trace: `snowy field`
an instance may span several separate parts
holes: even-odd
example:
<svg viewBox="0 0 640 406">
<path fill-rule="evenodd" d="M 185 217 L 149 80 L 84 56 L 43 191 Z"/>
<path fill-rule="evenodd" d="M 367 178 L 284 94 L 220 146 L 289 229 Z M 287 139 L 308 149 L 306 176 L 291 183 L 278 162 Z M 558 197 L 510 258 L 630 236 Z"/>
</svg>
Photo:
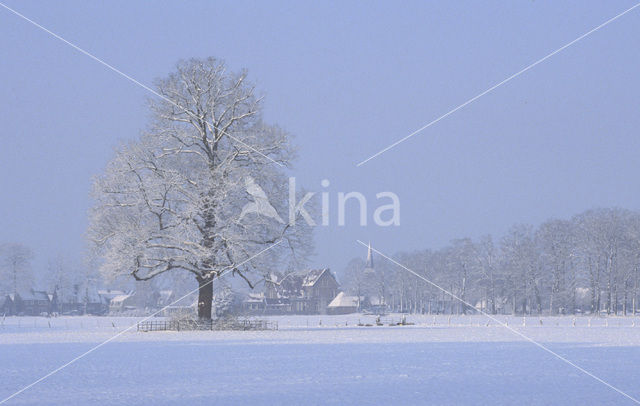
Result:
<svg viewBox="0 0 640 406">
<path fill-rule="evenodd" d="M 8 401 L 5 405 L 85 405 L 95 402 L 101 405 L 179 405 L 244 404 L 265 405 L 290 404 L 381 405 L 414 404 L 455 405 L 459 404 L 520 405 L 577 404 L 602 405 L 622 405 L 634 402 L 483 316 L 406 316 L 413 326 L 357 327 L 358 322 L 374 324 L 374 316 L 350 315 L 346 316 L 300 316 L 270 317 L 279 323 L 279 331 L 247 332 L 137 332 L 135 328 Z M 542 317 L 530 318 L 499 316 L 498 319 L 635 398 L 640 397 L 640 318 Z M 139 318 L 93 317 L 28 318 L 9 317 L 0 322 L 0 400 L 5 398 L 136 322 Z M 382 319 L 400 320 L 399 314 Z"/>
</svg>

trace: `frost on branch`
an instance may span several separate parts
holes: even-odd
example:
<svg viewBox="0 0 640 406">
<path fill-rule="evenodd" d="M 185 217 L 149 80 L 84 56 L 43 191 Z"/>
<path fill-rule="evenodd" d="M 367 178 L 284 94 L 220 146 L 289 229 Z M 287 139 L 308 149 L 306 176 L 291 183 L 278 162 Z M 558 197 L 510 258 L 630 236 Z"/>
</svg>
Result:
<svg viewBox="0 0 640 406">
<path fill-rule="evenodd" d="M 199 317 L 211 318 L 212 280 L 227 271 L 243 277 L 251 287 L 253 279 L 252 271 L 277 268 L 286 260 L 303 260 L 310 252 L 310 229 L 300 220 L 294 227 L 283 224 L 275 217 L 250 213 L 241 216 L 242 209 L 251 199 L 246 187 L 248 178 L 260 186 L 281 218 L 288 218 L 286 178 L 283 168 L 289 166 L 293 153 L 288 134 L 278 127 L 265 123 L 262 118 L 262 101 L 246 78 L 246 72 L 229 73 L 221 61 L 211 58 L 203 60 L 194 59 L 178 63 L 176 71 L 156 83 L 158 92 L 166 98 L 150 101 L 151 123 L 140 138 L 121 147 L 102 175 L 95 179 L 93 194 L 96 204 L 91 213 L 90 234 L 103 261 L 102 273 L 112 277 L 128 273 L 138 280 L 147 280 L 165 272 L 184 270 L 193 274 L 200 286 Z M 252 259 L 255 255 L 277 243 L 274 247 Z"/>
</svg>

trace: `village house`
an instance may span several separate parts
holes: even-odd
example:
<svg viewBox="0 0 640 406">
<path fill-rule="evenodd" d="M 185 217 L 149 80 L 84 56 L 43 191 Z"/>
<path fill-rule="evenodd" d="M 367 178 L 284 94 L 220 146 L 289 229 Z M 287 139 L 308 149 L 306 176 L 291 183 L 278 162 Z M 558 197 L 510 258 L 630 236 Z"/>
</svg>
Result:
<svg viewBox="0 0 640 406">
<path fill-rule="evenodd" d="M 340 292 L 329 304 L 327 308 L 327 314 L 332 315 L 338 315 L 349 314 L 358 312 L 362 298 L 357 296 L 347 296 L 344 292 Z"/>
<path fill-rule="evenodd" d="M 64 289 L 56 288 L 52 296 L 51 311 L 59 314 L 68 315 L 90 314 L 93 315 L 105 315 L 108 309 L 109 301 L 102 297 L 97 289 L 86 286 L 83 288 L 79 285 L 75 285 L 70 289 Z"/>
<path fill-rule="evenodd" d="M 4 296 L 0 296 L 0 315 L 5 316 L 10 316 L 15 314 L 15 308 L 14 304 L 13 295 L 6 295 Z"/>
<path fill-rule="evenodd" d="M 312 270 L 308 272 L 303 281 L 304 297 L 308 299 L 307 308 L 306 307 L 307 312 L 317 314 L 326 314 L 327 306 L 338 293 L 339 284 L 337 282 L 335 277 L 328 268 L 321 270 Z"/>
<path fill-rule="evenodd" d="M 44 291 L 39 291 L 32 289 L 28 290 L 24 290 L 14 294 L 9 295 L 13 302 L 14 310 L 14 314 L 19 315 L 24 315 L 35 316 L 43 314 L 51 314 L 51 307 L 52 297 Z"/>
<path fill-rule="evenodd" d="M 242 304 L 242 309 L 243 313 L 248 313 L 255 314 L 264 313 L 266 305 L 265 300 L 264 292 L 259 293 L 249 293 L 247 297 Z"/>
<path fill-rule="evenodd" d="M 107 314 L 109 306 L 109 301 L 102 296 L 97 289 L 92 289 L 90 288 L 85 290 L 84 301 L 84 313 L 94 315 L 103 315 Z"/>
<path fill-rule="evenodd" d="M 110 314 L 135 313 L 147 313 L 154 309 L 160 309 L 169 305 L 176 299 L 173 290 L 162 290 L 157 292 L 145 289 L 125 293 L 121 292 L 112 296 L 109 302 L 108 310 Z"/>
<path fill-rule="evenodd" d="M 127 293 L 121 290 L 107 289 L 100 289 L 96 291 L 98 295 L 101 299 L 101 301 L 105 302 L 108 308 L 108 306 L 111 300 L 117 296 L 126 294 Z"/>
<path fill-rule="evenodd" d="M 135 296 L 135 292 L 118 295 L 112 298 L 109 303 L 109 314 L 115 314 L 133 311 L 136 311 L 139 307 L 139 302 Z"/>
<path fill-rule="evenodd" d="M 243 310 L 248 313 L 275 314 L 325 314 L 329 303 L 337 295 L 339 286 L 333 273 L 328 269 L 318 269 L 290 273 L 285 275 L 271 274 L 265 282 L 265 288 L 262 295 L 250 295 L 242 304 Z"/>
</svg>

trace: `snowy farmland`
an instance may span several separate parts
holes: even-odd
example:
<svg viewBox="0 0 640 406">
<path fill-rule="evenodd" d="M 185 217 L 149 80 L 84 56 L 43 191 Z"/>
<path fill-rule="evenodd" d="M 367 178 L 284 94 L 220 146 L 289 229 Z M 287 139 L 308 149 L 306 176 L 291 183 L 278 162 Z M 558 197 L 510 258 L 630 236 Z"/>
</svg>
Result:
<svg viewBox="0 0 640 406">
<path fill-rule="evenodd" d="M 269 318 L 279 324 L 279 331 L 138 332 L 134 328 L 8 401 L 6 405 L 85 405 L 90 403 L 147 405 L 274 404 L 354 404 L 375 405 L 408 404 L 598 404 L 635 404 L 631 400 L 484 316 L 406 316 L 415 325 L 358 327 L 357 324 L 374 324 L 374 316 L 351 315 L 347 316 L 287 316 Z M 633 397 L 639 398 L 640 319 L 628 317 L 622 318 L 556 317 L 530 318 L 499 316 L 498 320 L 510 326 Z M 139 318 L 81 317 L 31 318 L 10 317 L 2 321 L 0 329 L 0 398 L 5 398 L 135 323 Z M 384 321 L 400 321 L 400 315 L 390 315 Z"/>
</svg>

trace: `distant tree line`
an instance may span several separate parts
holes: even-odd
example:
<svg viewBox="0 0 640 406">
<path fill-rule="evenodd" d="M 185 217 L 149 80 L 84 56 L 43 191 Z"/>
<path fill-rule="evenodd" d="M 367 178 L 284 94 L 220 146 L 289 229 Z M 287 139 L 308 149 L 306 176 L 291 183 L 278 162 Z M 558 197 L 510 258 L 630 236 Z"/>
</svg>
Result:
<svg viewBox="0 0 640 406">
<path fill-rule="evenodd" d="M 354 295 L 374 295 L 384 300 L 389 308 L 395 311 L 425 313 L 469 313 L 478 309 L 491 314 L 567 314 L 605 312 L 609 314 L 628 314 L 637 312 L 640 270 L 640 212 L 616 208 L 605 208 L 586 211 L 568 220 L 548 220 L 536 228 L 529 225 L 515 225 L 498 241 L 489 235 L 474 240 L 470 238 L 456 239 L 442 249 L 397 253 L 394 259 L 473 306 L 466 305 L 386 260 L 378 257 L 373 272 L 365 270 L 364 260 L 356 259 L 351 261 L 342 275 L 343 285 Z"/>
<path fill-rule="evenodd" d="M 35 256 L 34 252 L 28 245 L 17 242 L 0 242 L 0 296 L 24 292 L 32 290 L 43 290 L 51 294 L 55 292 L 59 295 L 67 296 L 72 295 L 79 295 L 80 291 L 84 291 L 88 284 L 99 287 L 102 283 L 101 277 L 82 261 L 78 261 L 62 255 L 58 255 L 54 258 L 49 259 L 47 266 L 42 268 L 34 268 L 33 263 Z"/>
<path fill-rule="evenodd" d="M 31 288 L 34 282 L 33 274 L 31 264 L 33 257 L 33 252 L 30 247 L 20 243 L 10 242 L 0 242 L 0 294 L 7 293 L 14 293 L 21 289 Z"/>
</svg>

